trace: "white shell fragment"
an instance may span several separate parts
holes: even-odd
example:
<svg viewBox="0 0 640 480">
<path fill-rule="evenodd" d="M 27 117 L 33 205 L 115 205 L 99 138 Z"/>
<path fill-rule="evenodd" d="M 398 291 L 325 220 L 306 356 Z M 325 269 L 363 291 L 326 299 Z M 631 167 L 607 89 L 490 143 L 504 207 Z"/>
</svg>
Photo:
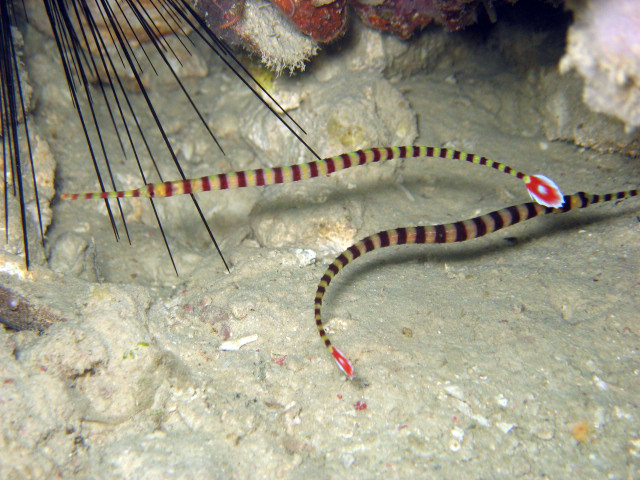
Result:
<svg viewBox="0 0 640 480">
<path fill-rule="evenodd" d="M 218 350 L 225 351 L 237 351 L 243 346 L 249 343 L 254 342 L 258 339 L 258 334 L 253 334 L 255 335 L 246 336 L 238 339 L 225 341 L 219 346 Z"/>
<path fill-rule="evenodd" d="M 603 380 L 596 375 L 592 375 L 592 380 L 595 386 L 601 390 L 605 391 L 609 390 L 608 384 Z"/>
</svg>

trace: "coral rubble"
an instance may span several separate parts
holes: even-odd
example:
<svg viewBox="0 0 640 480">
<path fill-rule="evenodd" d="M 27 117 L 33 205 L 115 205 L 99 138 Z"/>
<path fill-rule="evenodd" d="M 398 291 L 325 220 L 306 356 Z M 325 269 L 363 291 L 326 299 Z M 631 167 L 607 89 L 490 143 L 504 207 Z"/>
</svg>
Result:
<svg viewBox="0 0 640 480">
<path fill-rule="evenodd" d="M 432 21 L 441 25 L 451 31 L 459 30 L 474 23 L 476 19 L 476 8 L 480 2 L 474 0 L 352 0 L 351 4 L 362 21 L 373 28 L 391 32 L 404 39 L 408 39 L 415 31 L 427 25 Z"/>
<path fill-rule="evenodd" d="M 593 110 L 616 117 L 624 122 L 628 131 L 640 125 L 640 3 L 636 0 L 571 0 L 568 5 L 574 12 L 575 21 L 569 30 L 567 52 L 561 63 L 563 72 L 574 68 L 584 79 L 583 101 Z"/>
</svg>

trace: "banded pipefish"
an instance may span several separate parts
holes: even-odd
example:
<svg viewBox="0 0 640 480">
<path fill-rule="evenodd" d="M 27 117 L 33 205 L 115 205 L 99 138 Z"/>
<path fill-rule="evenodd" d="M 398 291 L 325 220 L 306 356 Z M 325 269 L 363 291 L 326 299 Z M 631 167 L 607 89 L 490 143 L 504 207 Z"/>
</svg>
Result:
<svg viewBox="0 0 640 480">
<path fill-rule="evenodd" d="M 115 199 L 133 197 L 155 198 L 217 190 L 222 190 L 255 186 L 264 186 L 294 182 L 327 175 L 353 167 L 403 158 L 421 158 L 425 157 L 467 161 L 473 164 L 487 166 L 523 181 L 532 199 L 542 205 L 552 207 L 562 207 L 562 193 L 556 184 L 550 179 L 542 175 L 529 175 L 502 163 L 474 154 L 453 149 L 424 146 L 377 147 L 352 152 L 304 163 L 281 167 L 265 168 L 212 175 L 199 178 L 148 184 L 140 188 L 130 190 L 81 193 L 62 193 L 61 200 L 95 199 Z"/>
<path fill-rule="evenodd" d="M 565 213 L 574 210 L 586 208 L 595 204 L 638 196 L 638 189 L 600 195 L 581 192 L 563 198 L 564 203 L 561 208 L 547 207 L 534 202 L 525 203 L 508 207 L 466 220 L 445 224 L 410 227 L 403 227 L 382 231 L 364 238 L 345 250 L 329 265 L 321 279 L 317 288 L 314 305 L 314 316 L 316 326 L 322 341 L 336 361 L 339 367 L 350 379 L 354 377 L 354 366 L 345 355 L 332 344 L 324 326 L 321 313 L 324 297 L 331 282 L 345 267 L 369 252 L 392 246 L 414 244 L 436 244 L 462 242 L 482 237 L 507 227 L 544 215 Z"/>
</svg>

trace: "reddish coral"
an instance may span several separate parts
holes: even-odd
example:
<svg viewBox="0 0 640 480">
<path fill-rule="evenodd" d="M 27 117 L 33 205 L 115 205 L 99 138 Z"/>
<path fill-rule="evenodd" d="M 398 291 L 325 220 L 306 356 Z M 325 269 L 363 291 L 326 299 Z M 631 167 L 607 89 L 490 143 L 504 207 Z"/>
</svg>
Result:
<svg viewBox="0 0 640 480">
<path fill-rule="evenodd" d="M 451 31 L 456 31 L 476 22 L 476 8 L 482 4 L 481 0 L 271 0 L 287 18 L 291 20 L 298 30 L 318 41 L 325 43 L 336 39 L 345 32 L 348 18 L 347 1 L 352 6 L 362 21 L 375 29 L 391 32 L 404 39 L 408 39 L 416 31 L 433 21 Z M 234 44 L 243 43 L 242 34 L 236 31 L 236 24 L 242 17 L 244 9 L 244 0 L 194 0 L 196 9 L 205 17 L 208 24 L 222 38 Z M 484 0 L 485 8 L 490 8 L 493 0 Z M 518 0 L 506 0 L 513 3 Z"/>
<path fill-rule="evenodd" d="M 345 31 L 347 23 L 347 15 L 346 0 L 337 0 L 326 2 L 322 0 L 271 0 L 296 26 L 300 31 L 308 35 L 318 42 L 329 42 L 337 38 Z"/>
<path fill-rule="evenodd" d="M 391 32 L 404 39 L 408 39 L 415 31 L 434 21 L 451 31 L 459 30 L 476 22 L 476 14 L 477 0 L 385 0 L 381 1 L 371 0 L 351 0 L 351 4 L 362 21 L 374 28 Z"/>
</svg>

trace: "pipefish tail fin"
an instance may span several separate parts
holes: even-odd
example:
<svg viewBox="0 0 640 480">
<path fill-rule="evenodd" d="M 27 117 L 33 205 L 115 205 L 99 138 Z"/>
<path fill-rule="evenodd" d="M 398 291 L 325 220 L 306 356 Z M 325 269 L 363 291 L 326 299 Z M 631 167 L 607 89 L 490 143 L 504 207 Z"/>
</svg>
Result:
<svg viewBox="0 0 640 480">
<path fill-rule="evenodd" d="M 323 299 L 332 280 L 347 266 L 361 256 L 378 249 L 400 245 L 417 244 L 436 244 L 462 242 L 482 237 L 507 227 L 544 215 L 565 213 L 574 210 L 586 208 L 594 204 L 625 199 L 638 196 L 640 190 L 634 189 L 601 195 L 579 192 L 573 195 L 563 197 L 563 206 L 559 208 L 548 207 L 532 202 L 512 206 L 491 212 L 484 215 L 453 223 L 411 227 L 403 227 L 382 231 L 364 238 L 341 253 L 328 267 L 321 278 L 317 288 L 314 303 L 314 318 L 317 330 L 323 343 L 337 362 L 340 369 L 351 379 L 355 375 L 351 360 L 333 345 L 324 326 L 322 315 Z"/>
<path fill-rule="evenodd" d="M 533 175 L 528 177 L 528 181 L 525 180 L 525 184 L 531 198 L 536 202 L 544 206 L 555 208 L 561 208 L 564 202 L 564 198 L 562 193 L 556 183 L 549 178 L 543 175 Z"/>
</svg>

